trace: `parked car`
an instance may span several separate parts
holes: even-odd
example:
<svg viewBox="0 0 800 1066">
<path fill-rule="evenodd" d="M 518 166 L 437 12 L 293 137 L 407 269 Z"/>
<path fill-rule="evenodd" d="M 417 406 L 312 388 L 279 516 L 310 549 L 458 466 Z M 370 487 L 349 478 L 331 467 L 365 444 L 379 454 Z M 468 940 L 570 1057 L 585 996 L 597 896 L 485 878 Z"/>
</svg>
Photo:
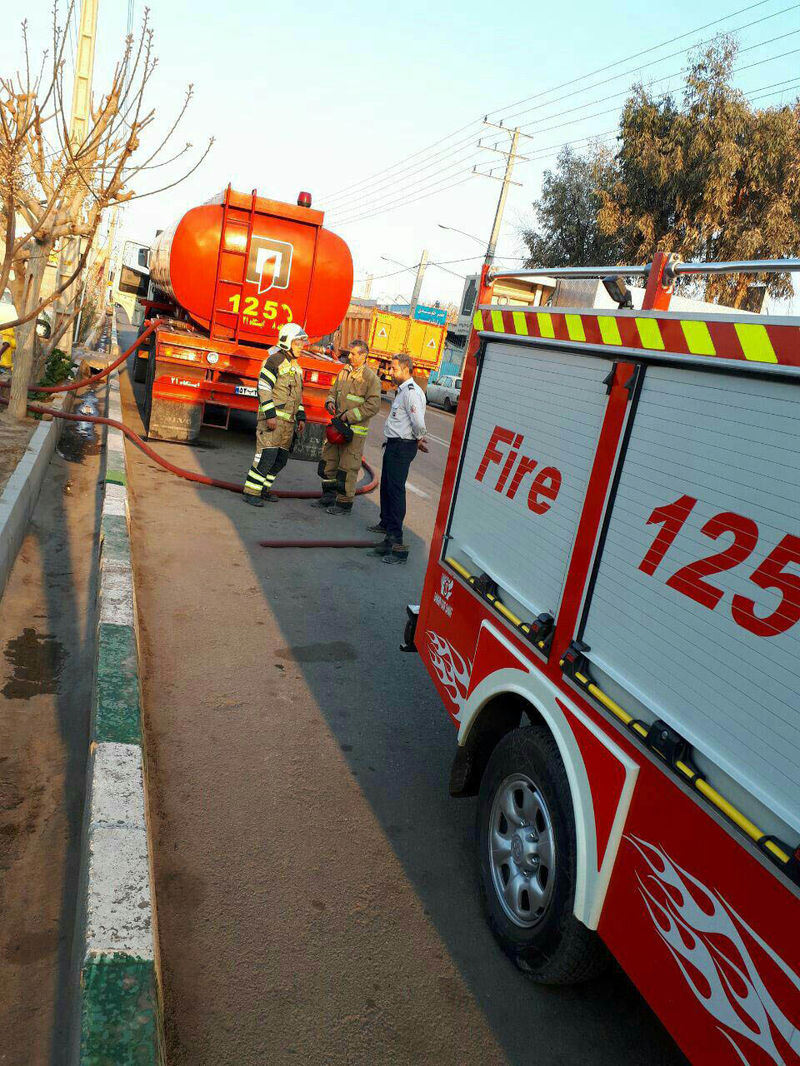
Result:
<svg viewBox="0 0 800 1066">
<path fill-rule="evenodd" d="M 436 404 L 442 406 L 448 411 L 453 411 L 457 406 L 462 384 L 462 377 L 444 376 L 433 382 L 428 383 L 426 396 L 428 404 Z"/>
</svg>

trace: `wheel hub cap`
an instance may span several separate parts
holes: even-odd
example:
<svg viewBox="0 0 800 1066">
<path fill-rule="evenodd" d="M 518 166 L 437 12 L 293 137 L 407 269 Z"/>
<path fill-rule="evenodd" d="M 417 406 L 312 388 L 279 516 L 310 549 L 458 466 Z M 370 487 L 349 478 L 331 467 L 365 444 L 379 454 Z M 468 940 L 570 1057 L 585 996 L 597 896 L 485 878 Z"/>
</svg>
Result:
<svg viewBox="0 0 800 1066">
<path fill-rule="evenodd" d="M 551 816 L 545 800 L 533 781 L 524 774 L 514 774 L 501 783 L 493 800 L 489 831 L 489 858 L 494 888 L 505 913 L 518 927 L 529 928 L 541 920 L 552 897 L 555 875 L 555 845 Z"/>
</svg>

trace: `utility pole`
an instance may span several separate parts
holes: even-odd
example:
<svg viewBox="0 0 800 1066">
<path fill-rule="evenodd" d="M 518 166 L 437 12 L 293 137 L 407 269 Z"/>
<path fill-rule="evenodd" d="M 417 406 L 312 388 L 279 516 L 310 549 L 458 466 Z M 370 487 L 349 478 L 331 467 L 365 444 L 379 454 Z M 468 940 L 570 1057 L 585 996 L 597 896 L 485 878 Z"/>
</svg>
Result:
<svg viewBox="0 0 800 1066">
<path fill-rule="evenodd" d="M 493 262 L 502 224 L 509 189 L 511 185 L 521 186 L 520 182 L 512 181 L 512 175 L 516 161 L 527 159 L 518 155 L 519 137 L 534 139 L 528 135 L 523 133 L 519 128 L 507 128 L 500 124 L 491 123 L 485 118 L 484 123 L 511 135 L 511 141 L 508 151 L 499 148 L 498 144 L 492 145 L 485 145 L 479 142 L 478 147 L 487 150 L 496 152 L 506 158 L 505 172 L 503 177 L 496 176 L 492 170 L 486 173 L 473 166 L 473 172 L 482 176 L 491 178 L 502 183 L 493 225 L 485 257 L 485 264 L 489 265 Z"/>
<path fill-rule="evenodd" d="M 82 144 L 88 134 L 99 0 L 81 0 L 79 26 L 69 134 L 70 145 L 74 151 Z M 57 288 L 74 272 L 80 254 L 80 238 L 63 238 L 59 262 Z M 70 293 L 74 285 L 64 291 L 56 303 L 56 317 L 67 314 L 70 306 Z M 68 329 L 62 339 L 63 348 L 69 353 L 72 347 L 72 330 Z"/>
<path fill-rule="evenodd" d="M 408 352 L 410 335 L 415 313 L 417 306 L 424 276 L 428 263 L 428 250 L 424 249 L 422 253 L 420 261 L 418 265 L 416 278 L 411 298 L 408 315 L 408 319 L 405 331 L 403 345 L 403 351 Z"/>
<path fill-rule="evenodd" d="M 422 255 L 417 270 L 417 274 L 414 287 L 411 298 L 411 302 L 409 312 L 409 319 L 413 318 L 417 305 L 425 272 L 428 264 L 428 250 L 423 250 Z"/>
</svg>

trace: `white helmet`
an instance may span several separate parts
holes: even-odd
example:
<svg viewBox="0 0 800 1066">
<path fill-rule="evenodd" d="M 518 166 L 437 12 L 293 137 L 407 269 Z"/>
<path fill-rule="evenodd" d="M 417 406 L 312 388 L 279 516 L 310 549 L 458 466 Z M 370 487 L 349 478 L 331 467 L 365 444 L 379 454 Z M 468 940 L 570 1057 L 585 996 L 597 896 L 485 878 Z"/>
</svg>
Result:
<svg viewBox="0 0 800 1066">
<path fill-rule="evenodd" d="M 308 336 L 303 327 L 296 323 L 291 322 L 284 325 L 280 331 L 278 341 L 278 347 L 285 351 L 290 352 L 292 344 L 295 340 L 308 341 Z"/>
</svg>

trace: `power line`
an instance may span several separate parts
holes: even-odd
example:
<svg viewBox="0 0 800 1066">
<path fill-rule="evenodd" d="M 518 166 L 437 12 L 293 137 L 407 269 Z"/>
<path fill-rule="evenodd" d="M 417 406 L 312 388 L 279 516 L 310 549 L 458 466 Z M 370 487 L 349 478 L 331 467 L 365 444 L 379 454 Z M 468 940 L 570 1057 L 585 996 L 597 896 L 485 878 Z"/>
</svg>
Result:
<svg viewBox="0 0 800 1066">
<path fill-rule="evenodd" d="M 333 208 L 330 212 L 330 216 L 337 219 L 341 215 L 351 215 L 364 209 L 382 208 L 382 201 L 392 197 L 396 190 L 392 188 L 398 182 L 394 181 L 383 191 L 374 190 L 364 194 L 365 200 L 357 199 Z M 417 188 L 427 189 L 432 187 L 428 182 L 441 174 L 452 178 L 460 171 L 481 159 L 482 155 L 478 152 L 465 154 L 430 174 L 409 184 L 403 183 L 404 192 Z M 546 133 L 561 129 L 567 126 L 618 112 L 619 108 L 615 107 L 591 114 L 579 116 L 566 122 L 560 122 L 551 127 L 536 130 L 537 133 Z M 734 68 L 733 73 L 738 73 L 792 54 L 798 50 L 766 57 L 751 64 Z M 743 53 L 799 33 L 799 29 L 758 43 L 741 50 Z M 561 143 L 560 147 L 583 140 L 592 140 L 594 135 Z M 666 80 L 684 73 L 686 68 L 659 80 Z M 541 122 L 556 116 L 550 115 L 536 121 Z M 590 106 L 600 100 L 587 102 L 584 106 Z M 523 128 L 529 128 L 537 123 L 524 124 Z M 631 90 L 626 89 L 622 93 L 613 95 L 624 95 Z M 337 221 L 337 225 L 345 225 L 346 221 Z M 440 178 L 438 184 L 446 178 Z M 541 157 L 537 155 L 530 160 Z M 605 133 L 596 136 L 604 137 Z"/>
<path fill-rule="evenodd" d="M 530 101 L 556 92 L 560 89 L 569 86 L 627 62 L 651 53 L 693 35 L 745 12 L 751 12 L 775 0 L 759 0 L 758 3 L 733 11 L 726 15 L 655 45 L 631 54 L 595 70 L 520 100 L 501 108 L 495 109 L 488 114 L 496 115 Z M 465 131 L 472 129 L 480 124 L 480 119 L 468 123 L 451 133 L 435 141 L 430 145 L 352 184 L 334 192 L 328 197 L 328 203 L 332 204 L 341 198 L 346 199 L 354 198 L 351 194 L 360 189 L 373 183 L 374 179 L 390 173 L 446 143 Z M 440 150 L 436 155 L 440 156 L 459 149 L 472 139 L 472 135 L 456 144 Z M 668 57 L 663 57 L 652 62 L 659 62 Z M 578 91 L 587 91 L 591 86 Z M 755 20 L 754 24 L 764 20 Z M 782 14 L 783 10 L 774 14 Z M 771 15 L 765 18 L 776 17 Z"/>
<path fill-rule="evenodd" d="M 474 176 L 470 173 L 463 179 L 441 188 L 430 187 L 430 191 L 424 192 L 420 195 L 409 199 L 401 198 L 388 204 L 369 209 L 366 213 L 347 218 L 336 223 L 337 227 L 341 227 L 370 219 L 382 214 L 421 200 L 464 184 Z M 618 131 L 614 130 L 602 134 L 592 135 L 559 145 L 551 146 L 550 154 L 534 155 L 526 162 L 532 162 L 555 158 L 559 149 L 569 144 L 577 143 L 582 140 L 591 141 L 617 135 Z M 789 84 L 795 79 L 788 79 L 784 82 L 778 82 L 772 84 L 783 87 L 769 92 L 771 86 L 763 87 L 763 90 L 753 90 L 758 94 L 750 98 L 754 100 L 765 99 L 771 96 L 780 95 L 795 87 L 800 88 L 800 81 L 795 81 L 795 85 Z M 441 185 L 441 180 L 434 185 Z M 800 48 L 794 51 L 800 52 Z"/>
</svg>

